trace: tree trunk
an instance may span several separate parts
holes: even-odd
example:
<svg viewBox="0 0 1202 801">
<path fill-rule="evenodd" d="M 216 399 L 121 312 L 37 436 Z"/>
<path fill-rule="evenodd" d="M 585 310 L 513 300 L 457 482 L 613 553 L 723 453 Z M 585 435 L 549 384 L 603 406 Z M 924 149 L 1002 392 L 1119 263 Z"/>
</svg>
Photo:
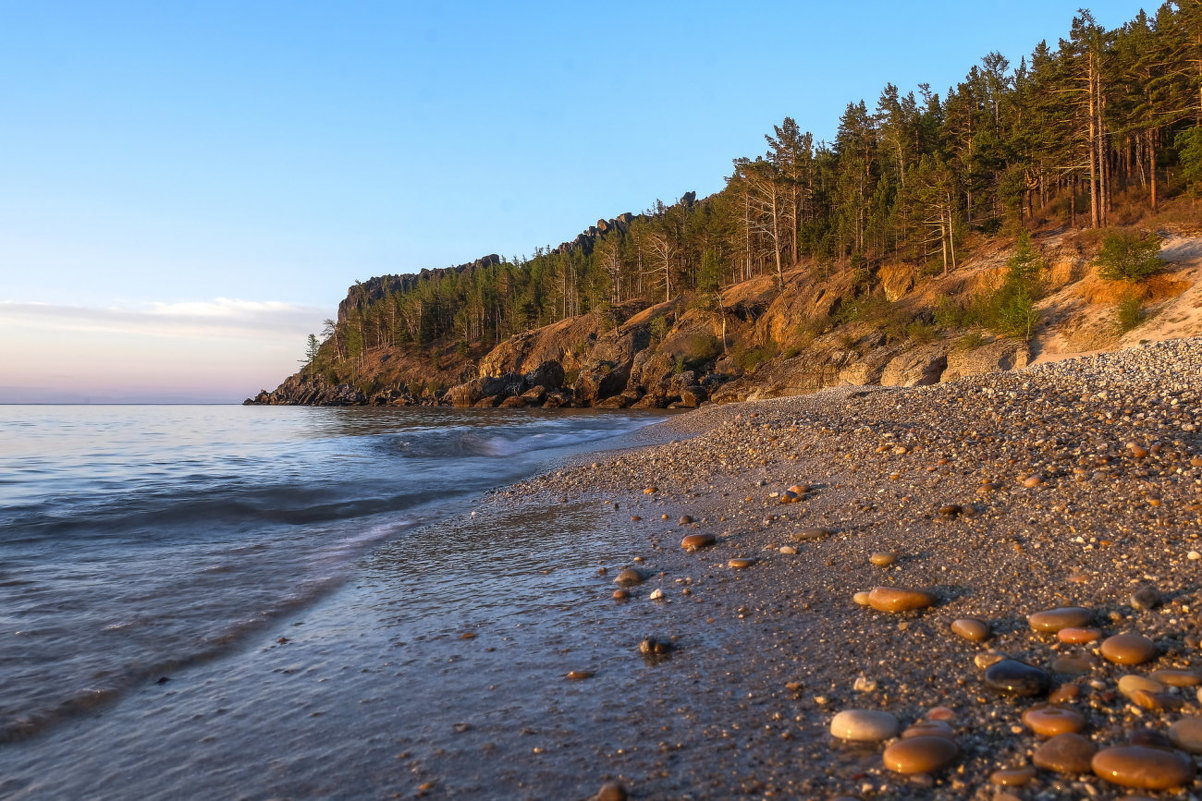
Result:
<svg viewBox="0 0 1202 801">
<path fill-rule="evenodd" d="M 1147 153 L 1150 193 L 1150 205 L 1153 212 L 1159 211 L 1158 206 L 1159 201 L 1158 194 L 1157 171 L 1157 131 L 1154 129 L 1148 132 Z"/>
</svg>

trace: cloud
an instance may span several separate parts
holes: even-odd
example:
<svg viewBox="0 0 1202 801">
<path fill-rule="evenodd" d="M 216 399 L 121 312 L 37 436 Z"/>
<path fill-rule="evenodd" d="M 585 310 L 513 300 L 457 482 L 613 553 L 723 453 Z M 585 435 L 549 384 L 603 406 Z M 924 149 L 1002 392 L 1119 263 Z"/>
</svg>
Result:
<svg viewBox="0 0 1202 801">
<path fill-rule="evenodd" d="M 0 300 L 0 327 L 7 323 L 57 331 L 96 332 L 165 337 L 214 337 L 245 338 L 249 337 L 296 338 L 317 330 L 325 313 L 320 309 L 275 301 L 254 301 L 219 298 L 210 301 L 154 302 L 138 307 L 89 307 Z"/>
</svg>

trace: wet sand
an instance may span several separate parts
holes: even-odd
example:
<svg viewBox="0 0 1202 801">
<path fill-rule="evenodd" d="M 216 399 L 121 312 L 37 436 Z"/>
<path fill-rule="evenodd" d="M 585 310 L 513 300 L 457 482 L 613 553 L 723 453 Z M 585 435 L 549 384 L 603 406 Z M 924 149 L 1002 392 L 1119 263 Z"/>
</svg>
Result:
<svg viewBox="0 0 1202 801">
<path fill-rule="evenodd" d="M 1165 690 L 1160 709 L 1139 709 L 1115 689 L 1119 676 L 1168 668 L 1202 668 L 1198 647 L 1202 552 L 1202 341 L 1189 340 L 915 390 L 864 388 L 694 411 L 645 432 L 662 444 L 592 457 L 485 497 L 473 511 L 375 552 L 349 587 L 230 659 L 183 672 L 76 726 L 0 752 L 0 795 L 21 799 L 71 797 L 83 788 L 91 798 L 588 798 L 606 781 L 620 782 L 634 799 L 813 798 L 1124 798 L 1131 792 L 1094 776 L 1039 771 L 1024 787 L 998 788 L 989 782 L 994 769 L 1027 765 L 1041 740 L 1024 727 L 1020 714 L 1043 699 L 1005 697 L 985 686 L 977 659 L 992 649 L 1048 670 L 1054 685 L 1076 685 L 1077 697 L 1064 702 L 1087 718 L 1085 733 L 1099 748 L 1132 739 L 1158 744 L 1172 721 L 1202 713 L 1193 687 Z M 831 717 L 846 708 L 886 709 L 907 725 L 944 706 L 961 753 L 948 768 L 904 776 L 882 766 L 883 744 L 848 745 L 829 734 Z M 1066 645 L 1028 628 L 1028 613 L 1069 605 L 1087 607 L 1104 635 L 1134 630 L 1154 640 L 1160 655 L 1138 667 L 1111 664 L 1091 645 Z M 905 613 L 879 612 L 854 603 L 853 594 L 882 584 L 933 592 L 934 607 Z M 978 645 L 949 632 L 950 621 L 967 616 L 989 622 L 994 636 Z M 614 578 L 626 566 L 645 574 L 626 601 L 613 600 Z M 717 543 L 694 553 L 680 549 L 682 536 L 712 533 Z M 638 648 L 645 637 L 672 644 L 668 657 L 646 658 Z M 1150 584 L 1164 603 L 1142 611 L 1130 595 Z M 795 484 L 806 486 L 796 503 L 781 503 L 780 494 Z M 885 550 L 897 558 L 885 568 L 868 559 Z"/>
</svg>

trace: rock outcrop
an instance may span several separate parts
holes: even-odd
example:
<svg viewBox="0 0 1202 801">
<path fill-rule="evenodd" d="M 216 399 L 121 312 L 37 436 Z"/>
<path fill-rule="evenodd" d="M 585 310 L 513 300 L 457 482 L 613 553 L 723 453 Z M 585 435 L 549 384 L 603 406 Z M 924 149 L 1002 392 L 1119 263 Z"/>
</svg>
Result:
<svg viewBox="0 0 1202 801">
<path fill-rule="evenodd" d="M 931 276 L 906 263 L 878 265 L 873 283 L 855 271 L 801 264 L 783 274 L 783 289 L 772 275 L 751 278 L 706 298 L 684 296 L 658 303 L 635 301 L 572 317 L 509 337 L 489 349 L 446 342 L 440 347 L 395 346 L 369 350 L 341 373 L 306 368 L 271 391 L 262 391 L 247 404 L 382 405 L 433 404 L 478 407 L 694 408 L 700 405 L 805 394 L 840 385 L 922 386 L 1027 366 L 1039 350 L 1065 353 L 1076 341 L 1120 343 L 1112 319 L 1112 299 L 1076 246 L 1053 236 L 1041 244 L 1049 265 L 1041 278 L 1048 294 L 1040 304 L 1041 320 L 1030 342 L 993 336 L 981 328 L 958 328 L 939 321 L 937 311 L 950 298 L 969 299 L 994 290 L 1005 279 L 1006 249 L 997 247 L 947 275 Z M 1182 264 L 1159 275 L 1144 301 L 1174 311 L 1150 325 L 1161 337 L 1202 333 L 1202 317 L 1192 313 L 1202 293 L 1202 248 L 1197 238 L 1177 237 L 1166 253 L 1180 256 Z M 341 318 L 402 288 L 413 276 L 386 276 L 353 286 L 338 312 Z M 631 214 L 599 222 L 563 248 L 589 248 L 598 235 L 631 225 Z M 491 255 L 454 271 L 496 263 Z M 1141 336 L 1139 328 L 1120 339 L 1127 343 Z"/>
</svg>

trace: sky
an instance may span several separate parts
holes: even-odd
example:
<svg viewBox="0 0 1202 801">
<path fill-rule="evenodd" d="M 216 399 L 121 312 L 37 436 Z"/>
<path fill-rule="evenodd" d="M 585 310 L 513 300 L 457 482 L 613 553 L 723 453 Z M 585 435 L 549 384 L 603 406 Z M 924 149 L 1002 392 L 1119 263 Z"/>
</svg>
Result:
<svg viewBox="0 0 1202 801">
<path fill-rule="evenodd" d="M 548 2 L 424 2 L 419 0 L 178 2 L 0 0 L 0 402 L 233 402 L 275 385 L 299 367 L 308 333 L 318 331 L 356 279 L 465 263 L 492 252 L 515 257 L 571 239 L 599 219 L 721 189 L 733 158 L 763 153 L 765 135 L 786 116 L 828 141 L 846 104 L 865 99 L 871 108 L 887 81 L 908 92 L 924 81 L 941 94 L 991 50 L 1016 62 L 1042 39 L 1065 37 L 1081 0 L 1042 0 L 819 3 L 801 0 Z M 1089 5 L 1101 25 L 1116 27 L 1137 14 L 1139 4 L 1108 0 Z"/>
</svg>

